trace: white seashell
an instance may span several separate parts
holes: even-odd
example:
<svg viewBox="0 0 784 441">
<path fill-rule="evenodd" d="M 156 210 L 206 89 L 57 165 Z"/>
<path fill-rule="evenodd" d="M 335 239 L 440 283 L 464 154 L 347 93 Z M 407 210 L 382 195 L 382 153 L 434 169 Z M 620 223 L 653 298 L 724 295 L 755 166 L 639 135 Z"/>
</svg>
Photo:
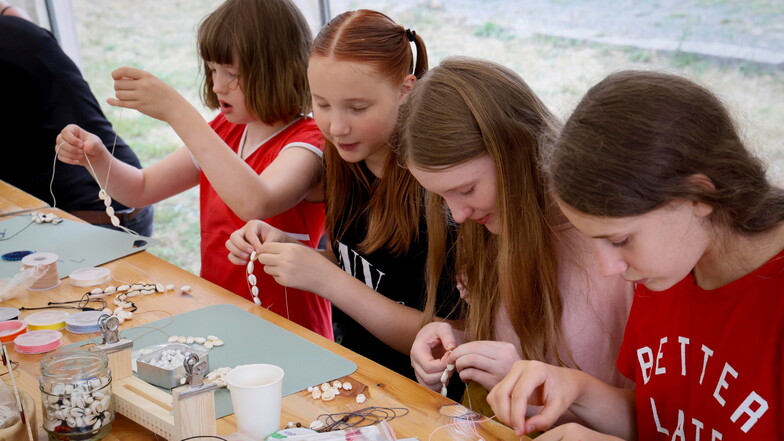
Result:
<svg viewBox="0 0 784 441">
<path fill-rule="evenodd" d="M 342 385 L 342 387 L 343 389 L 348 391 L 353 389 L 353 387 L 351 383 L 349 382 L 344 382 Z"/>
<path fill-rule="evenodd" d="M 181 385 L 184 385 L 186 383 L 187 379 L 187 377 L 182 377 L 179 382 L 180 382 Z"/>
<path fill-rule="evenodd" d="M 185 343 L 187 341 L 187 337 L 183 336 L 180 336 L 177 338 L 177 342 L 180 343 Z"/>
<path fill-rule="evenodd" d="M 314 420 L 309 426 L 311 430 L 316 430 L 316 431 L 320 430 L 324 428 L 324 423 L 318 420 Z"/>
<path fill-rule="evenodd" d="M 103 407 L 104 413 L 109 407 L 111 402 L 112 396 L 113 395 L 106 395 L 101 401 L 101 406 Z"/>
<path fill-rule="evenodd" d="M 208 335 L 207 338 L 208 341 L 213 341 L 220 340 L 220 338 L 216 336 L 212 335 Z"/>
<path fill-rule="evenodd" d="M 86 415 L 84 418 L 84 425 L 92 426 L 95 422 L 97 419 L 98 418 L 94 415 Z"/>
<path fill-rule="evenodd" d="M 259 298 L 255 296 L 254 296 L 253 300 L 256 305 L 261 306 L 261 302 Z"/>
<path fill-rule="evenodd" d="M 103 399 L 105 395 L 104 392 L 94 392 L 92 395 L 92 396 L 95 400 L 99 400 Z"/>
<path fill-rule="evenodd" d="M 162 293 L 165 291 L 164 286 L 161 284 L 155 284 L 155 288 L 157 292 Z"/>
<path fill-rule="evenodd" d="M 308 392 L 311 392 L 315 389 L 311 386 L 309 386 L 307 389 Z"/>
<path fill-rule="evenodd" d="M 165 285 L 167 286 L 165 287 L 167 291 L 170 291 L 174 290 L 175 286 L 172 284 L 167 284 L 169 285 Z"/>
<path fill-rule="evenodd" d="M 322 383 L 320 387 L 322 391 L 326 392 L 331 387 L 330 384 L 325 382 L 326 383 Z"/>
<path fill-rule="evenodd" d="M 103 291 L 104 293 L 109 294 L 113 293 L 116 291 L 116 287 L 112 286 L 107 286 Z"/>
<path fill-rule="evenodd" d="M 97 389 L 101 387 L 101 380 L 97 378 L 93 378 L 88 381 L 88 385 L 92 390 Z"/>
<path fill-rule="evenodd" d="M 39 224 L 43 223 L 43 219 L 39 217 L 36 217 L 34 221 Z"/>
<path fill-rule="evenodd" d="M 338 380 L 334 380 L 332 384 L 333 388 L 335 388 L 340 389 L 342 387 L 342 383 Z"/>
<path fill-rule="evenodd" d="M 114 217 L 115 215 L 115 211 L 113 207 L 109 206 L 110 207 L 106 207 L 106 212 L 110 217 Z"/>
<path fill-rule="evenodd" d="M 90 404 L 94 402 L 94 398 L 92 396 L 88 395 L 84 397 L 84 402 L 85 406 L 89 406 Z"/>
<path fill-rule="evenodd" d="M 75 417 L 75 427 L 82 427 L 86 424 L 84 424 L 84 419 L 81 417 Z"/>
<path fill-rule="evenodd" d="M 129 290 L 130 288 L 130 286 L 126 284 L 124 284 L 117 287 L 117 289 L 118 292 L 125 292 Z"/>
<path fill-rule="evenodd" d="M 104 409 L 101 403 L 101 401 L 96 401 L 90 405 L 91 412 L 92 411 L 95 415 L 100 414 L 103 410 Z"/>
<path fill-rule="evenodd" d="M 255 274 L 249 274 L 248 277 L 248 282 L 252 285 L 256 285 L 257 281 Z"/>
<path fill-rule="evenodd" d="M 255 285 L 251 287 L 251 293 L 254 298 L 258 298 L 259 294 L 259 288 Z"/>
<path fill-rule="evenodd" d="M 107 192 L 103 189 L 100 189 L 98 196 L 100 200 L 105 200 L 108 196 Z"/>
<path fill-rule="evenodd" d="M 334 387 L 329 390 L 335 395 L 335 396 L 340 395 L 340 390 L 338 388 L 334 388 Z"/>
<path fill-rule="evenodd" d="M 208 349 L 208 350 L 213 348 L 213 343 L 210 341 L 208 341 L 203 344 L 204 348 Z"/>
<path fill-rule="evenodd" d="M 327 391 L 322 393 L 321 398 L 322 401 L 330 401 L 334 399 L 336 394 L 332 393 L 332 389 L 331 389 Z"/>
<path fill-rule="evenodd" d="M 54 395 L 59 395 L 64 393 L 64 391 L 65 385 L 61 383 L 56 383 L 52 386 L 51 393 Z"/>
<path fill-rule="evenodd" d="M 440 382 L 445 384 L 448 381 L 449 377 L 449 371 L 445 370 L 442 374 L 440 378 Z"/>
<path fill-rule="evenodd" d="M 58 402 L 60 397 L 51 395 L 47 397 L 47 401 L 51 404 L 54 404 Z"/>
<path fill-rule="evenodd" d="M 356 402 L 359 404 L 361 404 L 365 402 L 366 401 L 366 397 L 365 395 L 360 393 L 356 397 Z"/>
<path fill-rule="evenodd" d="M 66 384 L 63 391 L 66 395 L 70 395 L 73 391 L 74 390 L 74 386 L 71 384 Z"/>
<path fill-rule="evenodd" d="M 455 365 L 453 364 L 449 364 L 446 366 L 446 370 L 449 371 L 453 371 L 455 369 Z"/>
<path fill-rule="evenodd" d="M 105 207 L 110 207 L 112 202 L 112 198 L 107 195 L 107 196 L 104 200 Z"/>
<path fill-rule="evenodd" d="M 148 295 L 153 294 L 157 292 L 155 289 L 144 289 L 139 291 L 142 293 L 140 294 L 144 295 Z"/>
<path fill-rule="evenodd" d="M 79 408 L 82 408 L 82 410 L 85 406 L 85 402 L 83 397 L 82 396 L 78 396 L 72 399 L 73 403 L 73 405 Z"/>
<path fill-rule="evenodd" d="M 100 428 L 102 424 L 101 420 L 97 420 L 93 426 L 92 429 L 94 431 L 98 430 Z"/>
<path fill-rule="evenodd" d="M 100 382 L 101 386 L 105 386 L 110 383 L 108 382 L 110 381 L 109 378 L 105 377 L 100 377 Z"/>
<path fill-rule="evenodd" d="M 249 274 L 253 274 L 254 270 L 254 262 L 252 261 L 250 261 L 247 266 L 247 273 Z"/>
<path fill-rule="evenodd" d="M 188 336 L 186 340 L 186 343 L 189 344 L 193 344 L 195 342 L 195 338 L 192 336 Z"/>
<path fill-rule="evenodd" d="M 258 259 L 258 254 L 255 250 L 251 253 L 250 257 L 250 261 L 252 262 Z"/>
<path fill-rule="evenodd" d="M 212 340 L 212 345 L 215 347 L 223 346 L 224 344 L 225 343 L 221 340 L 214 340 L 213 342 Z"/>
<path fill-rule="evenodd" d="M 447 387 L 445 386 L 443 386 L 440 392 L 442 394 L 440 395 L 446 396 L 447 394 Z"/>
<path fill-rule="evenodd" d="M 168 338 L 168 342 L 172 343 L 178 341 L 179 336 L 171 336 Z"/>
<path fill-rule="evenodd" d="M 311 392 L 311 397 L 315 400 L 321 398 L 321 390 L 317 388 L 314 388 Z"/>
<path fill-rule="evenodd" d="M 195 337 L 194 341 L 198 344 L 202 344 L 207 340 L 203 337 Z"/>
<path fill-rule="evenodd" d="M 71 417 L 67 417 L 66 419 L 66 423 L 69 427 L 74 428 L 76 424 L 75 418 Z"/>
<path fill-rule="evenodd" d="M 184 293 L 189 293 L 191 291 L 191 287 L 190 285 L 186 285 L 181 287 L 181 291 Z"/>
<path fill-rule="evenodd" d="M 104 292 L 105 291 L 100 288 L 95 288 L 89 293 L 95 295 L 103 294 Z"/>
</svg>

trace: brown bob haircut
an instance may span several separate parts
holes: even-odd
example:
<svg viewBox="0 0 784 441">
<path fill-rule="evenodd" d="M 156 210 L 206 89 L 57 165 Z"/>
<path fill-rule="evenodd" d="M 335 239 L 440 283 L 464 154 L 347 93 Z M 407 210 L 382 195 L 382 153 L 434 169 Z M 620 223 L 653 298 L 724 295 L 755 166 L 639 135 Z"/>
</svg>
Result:
<svg viewBox="0 0 784 441">
<path fill-rule="evenodd" d="M 210 109 L 220 108 L 207 62 L 227 65 L 236 63 L 247 109 L 266 125 L 280 121 L 289 122 L 298 116 L 311 112 L 311 103 L 307 75 L 307 67 L 312 35 L 305 19 L 297 7 L 289 0 L 228 0 L 203 20 L 199 27 L 197 36 L 199 53 L 203 61 L 202 68 L 205 77 L 201 95 L 204 103 Z"/>
</svg>

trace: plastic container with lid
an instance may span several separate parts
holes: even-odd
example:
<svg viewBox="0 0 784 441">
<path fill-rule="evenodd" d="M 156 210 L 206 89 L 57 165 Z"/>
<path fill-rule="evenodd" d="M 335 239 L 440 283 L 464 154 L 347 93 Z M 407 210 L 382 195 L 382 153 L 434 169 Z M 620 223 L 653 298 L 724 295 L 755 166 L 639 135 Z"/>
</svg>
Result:
<svg viewBox="0 0 784 441">
<path fill-rule="evenodd" d="M 114 408 L 111 373 L 108 367 L 108 359 L 105 353 L 98 349 L 64 348 L 46 356 L 40 361 L 41 374 L 39 386 L 42 396 L 43 422 L 50 441 L 89 441 L 102 439 L 110 432 L 114 417 Z"/>
</svg>

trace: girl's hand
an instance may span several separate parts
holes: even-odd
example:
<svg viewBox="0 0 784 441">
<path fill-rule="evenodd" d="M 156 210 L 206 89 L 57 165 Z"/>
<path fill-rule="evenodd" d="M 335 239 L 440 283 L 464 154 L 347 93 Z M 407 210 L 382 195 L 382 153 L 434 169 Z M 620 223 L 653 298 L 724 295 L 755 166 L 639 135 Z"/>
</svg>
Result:
<svg viewBox="0 0 784 441">
<path fill-rule="evenodd" d="M 306 291 L 317 291 L 318 287 L 330 278 L 330 271 L 343 271 L 317 251 L 300 243 L 283 243 L 265 238 L 264 244 L 259 248 L 258 262 L 264 266 L 264 271 L 272 276 L 278 284 Z"/>
<path fill-rule="evenodd" d="M 556 427 L 548 431 L 537 437 L 537 441 L 567 441 L 571 440 L 578 441 L 620 441 L 622 439 L 611 435 L 603 434 L 587 428 L 577 423 L 568 423 Z"/>
<path fill-rule="evenodd" d="M 149 72 L 129 67 L 122 67 L 112 71 L 112 76 L 115 81 L 114 85 L 116 98 L 108 98 L 106 102 L 113 106 L 134 109 L 148 116 L 167 122 L 177 115 L 181 105 L 189 105 L 181 95 L 173 88 Z"/>
<path fill-rule="evenodd" d="M 510 371 L 514 363 L 521 359 L 515 347 L 511 343 L 495 341 L 472 341 L 461 345 L 454 349 L 447 357 L 447 363 L 454 364 L 461 378 L 464 382 L 471 380 L 476 382 L 489 391 L 499 383 Z"/>
<path fill-rule="evenodd" d="M 229 251 L 228 260 L 237 265 L 243 265 L 247 264 L 253 251 L 261 252 L 262 243 L 271 242 L 290 242 L 294 240 L 282 231 L 260 220 L 251 220 L 246 223 L 246 225 L 232 233 L 225 245 Z"/>
<path fill-rule="evenodd" d="M 456 330 L 447 322 L 433 322 L 424 326 L 417 334 L 410 353 L 412 365 L 419 383 L 435 391 L 440 391 L 442 387 L 441 378 L 447 364 L 444 356 L 462 342 L 462 332 Z"/>
<path fill-rule="evenodd" d="M 97 160 L 102 154 L 109 153 L 101 140 L 95 135 L 74 124 L 70 124 L 63 129 L 56 139 L 56 143 L 55 147 L 58 159 L 65 163 L 75 165 L 88 166 L 88 162 L 86 156 L 89 156 L 91 162 Z"/>
<path fill-rule="evenodd" d="M 508 375 L 495 386 L 489 394 L 487 400 L 498 418 L 515 429 L 518 435 L 540 430 L 548 430 L 579 396 L 581 392 L 580 381 L 580 371 L 550 365 L 536 361 L 517 361 L 513 366 Z M 538 414 L 526 419 L 528 405 L 544 406 Z"/>
</svg>

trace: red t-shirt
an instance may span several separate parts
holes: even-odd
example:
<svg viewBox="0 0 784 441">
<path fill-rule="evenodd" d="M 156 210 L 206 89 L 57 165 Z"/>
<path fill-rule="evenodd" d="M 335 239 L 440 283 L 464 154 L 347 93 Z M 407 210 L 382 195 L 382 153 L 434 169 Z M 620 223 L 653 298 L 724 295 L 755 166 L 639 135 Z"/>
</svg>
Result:
<svg viewBox="0 0 784 441">
<path fill-rule="evenodd" d="M 201 242 L 201 276 L 247 299 L 252 300 L 246 277 L 246 267 L 235 265 L 228 261 L 225 244 L 231 233 L 247 224 L 236 216 L 220 197 L 202 172 L 200 178 Z M 260 294 L 261 306 L 291 320 L 328 338 L 333 339 L 331 307 L 328 301 L 312 293 L 281 286 L 269 275 L 264 272 L 262 265 L 256 265 L 255 273 Z M 323 137 L 313 119 L 305 117 L 293 122 L 271 137 L 244 160 L 259 174 L 271 163 L 284 148 L 308 148 L 319 152 L 323 150 Z M 301 202 L 281 214 L 263 220 L 271 225 L 291 234 L 308 246 L 315 248 L 324 231 L 325 213 L 324 203 Z M 246 126 L 231 124 L 221 113 L 209 124 L 235 153 L 239 148 Z"/>
<path fill-rule="evenodd" d="M 784 353 L 784 250 L 778 255 L 756 270 L 740 279 L 718 289 L 704 290 L 697 286 L 691 274 L 666 292 L 653 292 L 641 286 L 637 288 L 618 363 L 619 371 L 636 382 L 638 440 L 724 440 L 784 440 L 784 384 L 782 380 Z"/>
</svg>

